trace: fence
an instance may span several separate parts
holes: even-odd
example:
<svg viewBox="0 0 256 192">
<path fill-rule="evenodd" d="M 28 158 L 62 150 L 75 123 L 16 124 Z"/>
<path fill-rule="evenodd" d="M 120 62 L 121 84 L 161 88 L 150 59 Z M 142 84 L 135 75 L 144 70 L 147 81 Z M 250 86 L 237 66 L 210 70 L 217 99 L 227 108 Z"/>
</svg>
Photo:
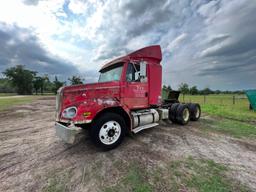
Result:
<svg viewBox="0 0 256 192">
<path fill-rule="evenodd" d="M 246 95 L 233 95 L 229 94 L 211 95 L 185 95 L 181 94 L 179 98 L 180 101 L 183 102 L 191 102 L 203 104 L 207 104 L 224 105 L 234 105 L 249 106 L 249 103 L 247 98 Z"/>
</svg>

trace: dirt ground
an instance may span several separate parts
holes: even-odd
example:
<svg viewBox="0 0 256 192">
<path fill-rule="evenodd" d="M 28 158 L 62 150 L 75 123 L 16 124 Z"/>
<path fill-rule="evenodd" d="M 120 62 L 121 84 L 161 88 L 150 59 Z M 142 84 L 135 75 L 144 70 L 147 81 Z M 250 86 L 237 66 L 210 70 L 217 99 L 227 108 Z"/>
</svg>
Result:
<svg viewBox="0 0 256 192">
<path fill-rule="evenodd" d="M 230 176 L 237 179 L 249 187 L 252 191 L 256 191 L 256 142 L 232 138 L 224 135 L 214 134 L 208 134 L 202 131 L 201 122 L 192 122 L 185 126 L 181 126 L 170 124 L 163 125 L 141 132 L 134 136 L 126 137 L 122 145 L 116 149 L 108 152 L 102 152 L 93 146 L 87 136 L 75 145 L 68 145 L 63 143 L 60 139 L 55 136 L 54 124 L 55 102 L 54 97 L 48 97 L 37 100 L 30 104 L 17 106 L 0 113 L 0 191 L 42 191 L 51 177 L 55 175 L 67 175 L 68 179 L 64 181 L 68 183 L 70 191 L 98 191 L 102 186 L 116 183 L 120 175 L 118 160 L 122 162 L 140 162 L 149 167 L 160 166 L 168 162 L 188 157 L 211 159 L 216 162 L 224 164 L 228 166 L 232 169 Z"/>
</svg>

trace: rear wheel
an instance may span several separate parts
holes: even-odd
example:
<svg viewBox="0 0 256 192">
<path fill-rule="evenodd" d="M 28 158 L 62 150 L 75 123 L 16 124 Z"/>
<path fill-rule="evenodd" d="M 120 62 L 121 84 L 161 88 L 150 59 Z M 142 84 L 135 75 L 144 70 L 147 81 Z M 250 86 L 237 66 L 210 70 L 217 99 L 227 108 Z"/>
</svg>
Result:
<svg viewBox="0 0 256 192">
<path fill-rule="evenodd" d="M 190 114 L 188 106 L 183 104 L 179 104 L 179 105 L 176 112 L 176 119 L 177 123 L 182 124 L 180 125 L 184 125 L 188 123 L 190 119 Z"/>
<path fill-rule="evenodd" d="M 105 113 L 93 122 L 90 131 L 90 135 L 93 142 L 93 143 L 104 150 L 108 150 L 112 149 L 116 147 L 121 143 L 124 138 L 126 130 L 126 125 L 124 120 L 123 117 L 117 114 L 113 113 Z"/>
<path fill-rule="evenodd" d="M 195 103 L 192 103 L 188 104 L 188 105 L 190 113 L 190 120 L 195 121 L 196 121 L 200 118 L 201 114 L 201 109 L 199 104 Z"/>
<path fill-rule="evenodd" d="M 173 103 L 169 109 L 169 120 L 170 120 L 174 123 L 176 123 L 176 112 L 179 105 L 179 103 L 174 103 L 174 105 Z"/>
</svg>

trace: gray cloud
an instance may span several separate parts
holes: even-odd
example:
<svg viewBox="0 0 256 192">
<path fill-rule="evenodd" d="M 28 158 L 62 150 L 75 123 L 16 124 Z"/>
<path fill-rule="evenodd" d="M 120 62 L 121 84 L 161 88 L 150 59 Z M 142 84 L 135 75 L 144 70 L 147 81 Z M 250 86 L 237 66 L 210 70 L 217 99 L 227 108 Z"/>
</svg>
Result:
<svg viewBox="0 0 256 192">
<path fill-rule="evenodd" d="M 72 63 L 64 60 L 50 53 L 42 46 L 37 38 L 30 30 L 26 29 L 20 28 L 16 26 L 7 25 L 3 23 L 0 23 L 0 71 L 2 72 L 7 68 L 19 64 L 24 65 L 29 69 L 37 71 L 41 73 L 47 73 L 51 75 L 57 75 L 64 76 L 77 73 L 79 72 L 77 70 Z"/>
<path fill-rule="evenodd" d="M 39 2 L 41 0 L 23 0 L 23 3 L 27 5 L 32 5 L 36 6 Z"/>
<path fill-rule="evenodd" d="M 189 1 L 178 1 L 180 2 L 173 1 L 169 1 L 161 0 L 157 1 L 151 0 L 144 0 L 140 1 L 122 1 L 119 3 L 116 1 L 108 1 L 105 5 L 106 9 L 103 17 L 107 18 L 97 32 L 98 34 L 102 34 L 106 37 L 105 43 L 99 51 L 94 60 L 99 60 L 111 57 L 117 56 L 121 53 L 126 53 L 130 51 L 134 50 L 134 48 L 127 48 L 127 44 L 132 40 L 137 37 L 142 36 L 150 36 L 150 42 L 159 42 L 163 34 L 169 31 L 168 27 L 177 27 L 183 25 L 183 20 L 186 16 L 190 17 L 193 12 L 185 7 L 189 5 Z M 179 14 L 183 12 L 186 14 Z"/>
<path fill-rule="evenodd" d="M 105 19 L 97 34 L 101 34 L 105 37 L 103 44 L 98 51 L 95 58 L 97 60 L 102 60 L 114 57 L 142 47 L 145 45 L 156 44 L 160 44 L 163 51 L 163 68 L 166 73 L 163 76 L 163 83 L 172 85 L 175 89 L 179 83 L 184 82 L 191 84 L 195 84 L 202 88 L 208 86 L 218 89 L 235 89 L 236 84 L 241 86 L 240 81 L 248 83 L 242 88 L 251 88 L 252 85 L 256 86 L 254 73 L 256 70 L 256 27 L 256 17 L 254 16 L 256 11 L 256 2 L 248 0 L 240 0 L 192 1 L 186 0 L 176 1 L 172 0 L 166 1 L 135 1 L 129 0 L 118 4 L 108 0 L 109 5 L 103 14 Z M 172 46 L 173 41 L 183 34 L 187 35 L 178 46 Z M 134 46 L 127 46 L 137 39 L 139 43 L 134 43 Z"/>
<path fill-rule="evenodd" d="M 222 75 L 230 79 L 234 79 L 235 82 L 237 74 L 242 74 L 253 81 L 254 81 L 254 75 L 251 75 L 252 72 L 256 73 L 256 29 L 255 27 L 256 23 L 256 19 L 254 16 L 256 10 L 256 6 L 255 2 L 251 1 L 234 1 L 233 3 L 229 3 L 226 1 L 222 1 L 223 5 L 216 14 L 212 16 L 211 21 L 206 28 L 206 29 L 210 35 L 213 34 L 219 33 L 227 35 L 218 35 L 211 41 L 204 46 L 206 47 L 201 53 L 202 55 L 210 65 L 201 69 L 198 74 L 203 75 L 215 75 L 219 76 Z"/>
<path fill-rule="evenodd" d="M 92 4 L 88 1 L 82 1 L 88 5 L 88 13 L 75 15 L 74 13 L 65 21 L 63 17 L 61 22 L 71 22 L 78 18 L 79 22 L 83 21 L 85 26 L 88 18 L 98 10 L 97 5 L 103 3 L 102 13 L 95 18 L 102 17 L 99 22 L 92 26 L 93 35 L 88 35 L 88 40 L 93 46 L 93 52 L 87 50 L 92 56 L 91 63 L 99 63 L 127 53 L 147 45 L 156 44 L 160 44 L 163 52 L 163 84 L 169 84 L 176 89 L 181 82 L 186 82 L 190 84 L 195 84 L 202 88 L 207 86 L 217 89 L 235 89 L 240 88 L 244 89 L 256 87 L 255 75 L 256 69 L 256 19 L 255 15 L 256 9 L 256 1 L 248 0 L 162 0 L 157 1 L 151 0 L 143 0 L 139 1 L 129 0 L 106 0 L 96 4 Z M 0 28 L 0 56 L 1 68 L 19 63 L 25 63 L 29 67 L 44 71 L 53 71 L 60 74 L 69 71 L 75 70 L 71 63 L 63 60 L 51 54 L 42 46 L 37 38 L 30 31 L 13 26 L 13 27 Z M 26 0 L 25 3 L 32 5 L 37 5 L 39 0 Z M 87 79 L 95 79 L 96 73 L 90 71 Z M 22 40 L 28 35 L 27 41 Z M 69 17 L 69 12 L 65 14 Z M 94 35 L 94 25 L 96 30 Z"/>
</svg>

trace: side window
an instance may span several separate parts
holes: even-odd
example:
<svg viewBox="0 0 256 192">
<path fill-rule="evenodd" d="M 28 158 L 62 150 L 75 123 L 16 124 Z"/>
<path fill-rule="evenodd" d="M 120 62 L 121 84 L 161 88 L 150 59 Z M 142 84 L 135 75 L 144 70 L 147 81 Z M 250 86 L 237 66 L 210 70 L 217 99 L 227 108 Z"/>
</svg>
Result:
<svg viewBox="0 0 256 192">
<path fill-rule="evenodd" d="M 127 71 L 126 78 L 128 82 L 140 82 L 140 65 L 138 64 L 129 63 L 128 66 Z"/>
</svg>

